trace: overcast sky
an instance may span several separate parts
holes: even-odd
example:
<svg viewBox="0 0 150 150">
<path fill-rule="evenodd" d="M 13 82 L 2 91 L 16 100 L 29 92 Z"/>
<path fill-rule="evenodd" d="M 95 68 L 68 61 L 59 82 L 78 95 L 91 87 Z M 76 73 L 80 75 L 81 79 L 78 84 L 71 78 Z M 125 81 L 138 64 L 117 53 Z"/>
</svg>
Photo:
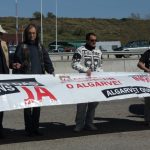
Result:
<svg viewBox="0 0 150 150">
<path fill-rule="evenodd" d="M 148 15 L 150 16 L 150 0 L 57 0 L 58 12 L 57 10 L 59 18 L 60 17 L 68 17 L 75 18 L 73 17 L 80 18 L 88 18 L 92 17 L 99 18 L 116 18 L 120 19 L 122 18 L 129 17 L 132 13 L 139 14 L 143 18 Z M 40 11 L 41 1 L 41 0 L 22 0 L 18 0 L 18 16 L 21 17 L 32 17 L 32 14 L 36 11 Z M 0 16 L 16 16 L 15 5 L 16 0 L 1 0 Z M 43 0 L 43 14 L 46 15 L 48 11 L 49 12 L 56 14 L 56 0 Z"/>
</svg>

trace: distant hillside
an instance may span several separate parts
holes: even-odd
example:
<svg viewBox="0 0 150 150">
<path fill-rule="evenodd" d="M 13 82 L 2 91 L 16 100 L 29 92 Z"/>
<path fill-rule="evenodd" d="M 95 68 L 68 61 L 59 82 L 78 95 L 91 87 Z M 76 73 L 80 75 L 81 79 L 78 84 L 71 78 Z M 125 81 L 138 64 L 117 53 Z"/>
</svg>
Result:
<svg viewBox="0 0 150 150">
<path fill-rule="evenodd" d="M 123 44 L 129 41 L 136 40 L 142 40 L 147 39 L 145 40 L 150 40 L 150 20 L 136 20 L 125 18 L 120 20 L 116 19 L 99 19 L 91 18 L 87 19 L 75 18 L 58 18 L 58 40 L 65 40 L 69 41 L 78 40 L 84 40 L 85 38 L 85 34 L 88 32 L 95 32 L 97 35 L 98 40 L 104 41 L 111 40 L 120 40 Z M 48 43 L 54 41 L 55 39 L 55 18 L 53 19 L 43 19 L 44 39 L 44 44 L 46 47 Z M 8 34 L 15 34 L 16 22 L 15 17 L 0 17 L 0 23 L 3 27 L 5 29 L 10 33 Z M 19 18 L 19 28 L 28 24 L 32 22 L 38 24 L 40 27 L 40 19 L 28 18 Z"/>
</svg>

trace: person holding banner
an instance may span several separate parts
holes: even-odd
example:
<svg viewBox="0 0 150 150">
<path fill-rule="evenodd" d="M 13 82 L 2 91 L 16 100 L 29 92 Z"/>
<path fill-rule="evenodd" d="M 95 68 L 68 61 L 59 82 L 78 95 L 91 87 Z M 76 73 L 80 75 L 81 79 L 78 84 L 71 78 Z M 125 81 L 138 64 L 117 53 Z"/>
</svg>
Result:
<svg viewBox="0 0 150 150">
<path fill-rule="evenodd" d="M 3 39 L 3 34 L 7 33 L 2 27 L 0 24 L 0 74 L 9 74 L 9 55 L 8 48 L 6 43 Z M 4 137 L 3 132 L 3 127 L 2 123 L 3 119 L 3 112 L 0 112 L 0 138 L 3 138 Z"/>
<path fill-rule="evenodd" d="M 13 71 L 14 74 L 43 74 L 46 72 L 45 71 L 50 74 L 53 74 L 54 72 L 53 64 L 52 63 L 48 54 L 48 53 L 41 44 L 39 38 L 39 34 L 37 26 L 34 24 L 29 24 L 24 31 L 24 42 L 17 46 L 17 48 L 14 56 Z M 24 116 L 25 126 L 25 130 L 28 136 L 32 136 L 36 135 L 38 136 L 42 134 L 39 131 L 39 125 L 40 111 L 40 107 L 35 107 L 33 108 L 28 108 L 24 109 Z"/>
<path fill-rule="evenodd" d="M 139 60 L 139 61 L 137 65 L 137 66 L 145 72 L 146 72 L 150 73 L 150 50 L 147 50 L 141 57 Z M 144 115 L 144 117 L 146 125 L 150 126 L 150 97 L 146 97 L 144 98 L 145 102 Z"/>
<path fill-rule="evenodd" d="M 86 34 L 86 43 L 85 45 L 78 48 L 75 52 L 72 59 L 72 68 L 79 71 L 81 73 L 86 73 L 87 76 L 91 76 L 92 72 L 96 71 L 98 72 L 102 71 L 102 60 L 101 62 L 102 55 L 102 51 L 101 53 L 100 49 L 96 48 L 96 34 L 94 33 L 90 33 Z M 97 128 L 93 123 L 95 112 L 95 110 L 98 104 L 98 102 L 90 102 L 92 103 L 87 103 L 77 104 L 77 109 L 76 120 L 75 118 L 76 125 L 74 129 L 75 132 L 79 132 L 85 129 L 93 131 L 93 130 L 97 130 Z"/>
</svg>

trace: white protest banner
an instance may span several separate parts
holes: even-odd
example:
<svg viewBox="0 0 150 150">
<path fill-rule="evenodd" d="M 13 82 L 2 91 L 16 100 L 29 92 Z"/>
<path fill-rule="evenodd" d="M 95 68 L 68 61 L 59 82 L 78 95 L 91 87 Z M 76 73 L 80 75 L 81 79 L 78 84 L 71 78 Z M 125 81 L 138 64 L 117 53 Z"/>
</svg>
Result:
<svg viewBox="0 0 150 150">
<path fill-rule="evenodd" d="M 0 111 L 19 109 L 31 107 L 44 106 L 57 105 L 74 104 L 87 102 L 100 101 L 105 101 L 121 99 L 136 97 L 146 97 L 150 96 L 150 75 L 146 73 L 116 73 L 108 72 L 104 73 L 92 73 L 91 77 L 86 76 L 86 74 L 57 74 L 55 77 L 51 75 L 0 75 Z"/>
</svg>

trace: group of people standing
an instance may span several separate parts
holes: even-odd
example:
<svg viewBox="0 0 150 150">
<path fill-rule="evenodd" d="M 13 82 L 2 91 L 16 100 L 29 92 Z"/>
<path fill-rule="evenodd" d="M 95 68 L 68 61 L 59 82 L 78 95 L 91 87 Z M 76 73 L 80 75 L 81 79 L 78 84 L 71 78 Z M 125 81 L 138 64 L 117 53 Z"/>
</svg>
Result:
<svg viewBox="0 0 150 150">
<path fill-rule="evenodd" d="M 45 72 L 50 74 L 54 74 L 54 68 L 48 53 L 40 42 L 39 37 L 39 30 L 35 24 L 29 24 L 24 31 L 24 39 L 23 43 L 19 44 L 16 49 L 12 66 L 13 74 L 45 74 Z M 97 41 L 95 33 L 87 33 L 86 36 L 86 44 L 76 49 L 72 59 L 72 68 L 82 73 L 86 73 L 87 76 L 91 76 L 92 72 L 102 72 L 102 63 L 101 59 L 102 57 L 102 53 L 100 49 L 96 48 L 96 41 Z M 98 129 L 93 123 L 95 112 L 98 102 L 85 103 L 77 104 L 77 111 L 75 120 L 76 124 L 74 130 L 76 132 L 80 132 L 85 129 L 87 130 L 94 131 Z M 34 107 L 32 108 L 25 108 L 24 113 L 25 131 L 28 136 L 39 136 L 43 135 L 39 131 L 40 107 Z M 9 53 L 6 42 L 1 38 L 6 32 L 0 24 L 0 74 L 9 74 Z M 143 54 L 139 61 L 138 66 L 140 68 L 146 72 L 150 72 L 150 50 L 149 50 Z M 150 126 L 150 98 L 145 98 L 145 119 L 146 123 Z M 3 122 L 3 112 L 0 112 L 0 138 L 4 138 L 2 120 Z"/>
<path fill-rule="evenodd" d="M 53 74 L 54 72 L 53 64 L 52 63 L 47 51 L 46 51 L 44 47 L 40 44 L 38 27 L 34 24 L 29 24 L 26 28 L 24 32 L 24 42 L 18 45 L 15 52 L 14 57 L 13 64 L 9 64 L 9 54 L 7 46 L 5 41 L 2 40 L 2 35 L 7 32 L 0 26 L 0 34 L 1 36 L 0 40 L 1 44 L 0 47 L 0 73 L 3 74 L 9 74 L 9 65 L 12 66 L 13 71 L 11 72 L 14 74 L 45 74 L 45 71 L 50 74 Z M 32 135 L 38 136 L 43 135 L 38 131 L 39 127 L 40 111 L 40 107 L 34 107 L 32 108 L 25 108 L 24 110 L 24 114 L 25 130 L 27 135 L 30 136 L 34 136 Z M 0 112 L 0 138 L 4 137 L 3 131 L 3 127 L 2 123 L 3 119 L 3 112 Z"/>
<path fill-rule="evenodd" d="M 39 32 L 38 27 L 34 24 L 29 24 L 24 31 L 24 39 L 23 43 L 19 44 L 17 47 L 14 55 L 13 64 L 11 64 L 13 70 L 12 73 L 15 74 L 45 74 L 45 72 L 49 73 L 50 74 L 54 74 L 54 68 L 48 53 L 40 42 L 39 37 Z M 102 54 L 100 50 L 96 48 L 96 35 L 93 33 L 88 33 L 86 36 L 86 44 L 83 46 L 77 49 L 73 56 L 72 67 L 77 70 L 81 73 L 86 73 L 89 77 L 93 71 L 101 71 L 101 58 Z M 93 102 L 91 103 L 78 104 L 77 106 L 76 125 L 74 130 L 75 132 L 79 132 L 85 128 L 89 130 L 97 130 L 96 126 L 93 123 L 93 122 L 95 111 L 96 106 L 97 108 L 98 102 Z M 28 136 L 39 136 L 43 135 L 39 131 L 40 107 L 34 107 L 32 108 L 26 108 L 24 109 L 24 113 L 25 131 Z M 0 26 L 0 62 L 0 73 L 3 74 L 9 74 L 9 54 L 6 42 L 2 40 L 2 35 L 7 32 Z M 0 138 L 4 137 L 3 131 L 3 127 L 2 123 L 3 119 L 3 112 L 0 112 Z"/>
</svg>

